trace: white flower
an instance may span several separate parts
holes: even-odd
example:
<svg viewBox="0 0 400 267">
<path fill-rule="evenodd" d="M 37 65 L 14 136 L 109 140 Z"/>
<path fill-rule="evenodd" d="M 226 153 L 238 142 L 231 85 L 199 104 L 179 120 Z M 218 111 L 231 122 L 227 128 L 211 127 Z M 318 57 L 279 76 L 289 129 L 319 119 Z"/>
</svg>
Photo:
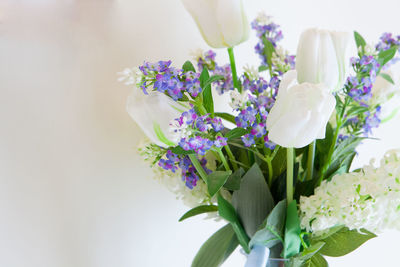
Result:
<svg viewBox="0 0 400 267">
<path fill-rule="evenodd" d="M 334 226 L 345 226 L 351 229 L 366 229 L 374 233 L 379 233 L 387 229 L 395 229 L 400 230 L 400 151 L 389 151 L 381 161 L 381 166 L 375 169 L 372 161 L 370 166 L 366 166 L 359 172 L 347 173 L 334 176 L 331 181 L 323 181 L 319 187 L 315 189 L 314 195 L 300 198 L 301 226 L 317 235 Z"/>
<path fill-rule="evenodd" d="M 272 23 L 272 17 L 267 15 L 265 12 L 259 12 L 258 17 L 257 15 L 256 20 L 259 24 L 263 25 L 267 25 L 271 23 Z"/>
<path fill-rule="evenodd" d="M 249 98 L 248 96 L 248 92 L 244 91 L 241 93 L 240 93 L 236 90 L 230 92 L 230 97 L 231 101 L 229 103 L 232 108 L 236 110 L 242 108 L 247 102 Z"/>
<path fill-rule="evenodd" d="M 374 45 L 370 44 L 367 44 L 363 47 L 359 47 L 359 52 L 362 52 L 363 49 L 365 55 L 369 56 L 373 56 L 377 55 L 377 51 Z"/>
<path fill-rule="evenodd" d="M 302 33 L 298 46 L 296 60 L 296 69 L 298 73 L 298 79 L 299 83 L 307 82 L 316 84 L 320 83 L 324 83 L 330 91 L 338 90 L 342 88 L 346 77 L 346 69 L 348 64 L 347 53 L 350 42 L 350 37 L 348 33 L 340 32 L 334 32 L 325 30 L 313 29 L 308 29 Z"/>
<path fill-rule="evenodd" d="M 246 65 L 243 68 L 244 72 L 248 77 L 251 80 L 258 80 L 260 76 L 259 72 L 258 71 L 254 66 Z"/>
<path fill-rule="evenodd" d="M 179 117 L 184 108 L 167 96 L 156 91 L 149 92 L 146 96 L 139 88 L 135 88 L 127 100 L 127 111 L 131 117 L 138 125 L 152 142 L 160 146 L 174 146 L 175 144 L 172 140 L 176 135 L 170 131 L 170 122 Z"/>
<path fill-rule="evenodd" d="M 249 35 L 249 25 L 244 10 L 242 0 L 181 0 L 187 10 L 192 16 L 196 23 L 204 39 L 211 47 L 220 48 L 232 47 L 241 43 L 247 40 Z"/>
<path fill-rule="evenodd" d="M 126 68 L 122 71 L 117 73 L 120 77 L 118 79 L 119 82 L 124 82 L 125 85 L 136 85 L 138 82 L 139 78 L 141 75 L 141 74 L 140 70 L 136 67 L 134 68 Z"/>
<path fill-rule="evenodd" d="M 273 65 L 275 65 L 279 71 L 283 72 L 284 73 L 290 70 L 291 68 L 290 64 L 286 63 L 285 61 L 287 57 L 289 54 L 287 50 L 286 50 L 281 46 L 277 46 L 274 53 L 272 54 L 272 58 L 271 58 Z"/>
<path fill-rule="evenodd" d="M 267 128 L 269 132 L 269 139 L 273 142 L 284 147 L 292 147 L 299 148 L 307 145 L 316 139 L 323 139 L 325 136 L 325 131 L 326 125 L 334 109 L 336 101 L 332 94 L 327 91 L 325 85 L 321 84 L 313 84 L 309 83 L 297 84 L 296 78 L 297 74 L 293 69 L 284 74 L 279 89 L 277 99 L 267 118 Z"/>
</svg>

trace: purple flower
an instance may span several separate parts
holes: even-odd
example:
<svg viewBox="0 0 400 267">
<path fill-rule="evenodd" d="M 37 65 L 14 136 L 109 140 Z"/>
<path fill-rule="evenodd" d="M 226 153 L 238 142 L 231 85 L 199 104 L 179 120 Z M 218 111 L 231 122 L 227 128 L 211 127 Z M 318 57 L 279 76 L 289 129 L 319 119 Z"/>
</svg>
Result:
<svg viewBox="0 0 400 267">
<path fill-rule="evenodd" d="M 266 134 L 266 129 L 265 124 L 261 123 L 254 123 L 252 127 L 250 132 L 251 134 L 252 135 L 258 138 L 260 138 L 264 135 Z"/>
<path fill-rule="evenodd" d="M 214 140 L 214 145 L 219 148 L 227 145 L 227 141 L 228 139 L 224 137 L 218 136 L 217 135 L 215 142 Z"/>
<path fill-rule="evenodd" d="M 250 134 L 245 134 L 245 135 L 241 137 L 243 138 L 241 138 L 243 142 L 246 147 L 249 147 L 255 144 L 254 136 Z"/>
<path fill-rule="evenodd" d="M 276 144 L 269 140 L 268 135 L 267 135 L 265 136 L 264 137 L 264 143 L 265 147 L 271 149 L 269 150 L 274 150 L 276 146 Z"/>
</svg>

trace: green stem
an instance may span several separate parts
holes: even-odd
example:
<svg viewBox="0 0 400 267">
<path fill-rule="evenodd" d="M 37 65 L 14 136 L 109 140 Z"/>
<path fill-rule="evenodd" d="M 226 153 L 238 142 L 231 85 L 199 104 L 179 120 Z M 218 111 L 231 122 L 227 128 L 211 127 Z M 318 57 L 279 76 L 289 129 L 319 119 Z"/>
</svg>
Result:
<svg viewBox="0 0 400 267">
<path fill-rule="evenodd" d="M 316 140 L 314 140 L 309 146 L 308 154 L 307 165 L 307 173 L 306 180 L 311 180 L 313 179 L 314 161 L 315 154 Z"/>
<path fill-rule="evenodd" d="M 218 153 L 219 157 L 221 160 L 226 170 L 229 171 L 231 170 L 229 166 L 228 162 L 227 162 L 225 157 L 224 154 L 223 154 L 221 149 L 218 149 Z"/>
<path fill-rule="evenodd" d="M 336 120 L 337 124 L 333 138 L 332 143 L 329 150 L 327 160 L 323 166 L 321 174 L 317 184 L 318 187 L 324 179 L 327 171 L 331 163 L 332 158 L 333 154 L 338 138 L 341 127 L 343 123 L 343 119 L 347 105 L 349 104 L 349 98 L 346 98 L 342 111 L 338 115 L 337 113 Z"/>
<path fill-rule="evenodd" d="M 238 164 L 237 166 L 236 160 L 229 146 L 230 145 L 226 145 L 225 147 L 224 145 L 225 151 L 226 151 L 229 158 L 232 164 L 234 170 L 236 171 L 238 168 Z"/>
<path fill-rule="evenodd" d="M 197 105 L 198 108 L 200 113 L 202 114 L 200 115 L 206 115 L 207 113 L 207 111 L 203 105 L 201 104 L 202 105 Z"/>
<path fill-rule="evenodd" d="M 189 154 L 189 157 L 192 162 L 193 165 L 199 174 L 202 179 L 203 179 L 206 184 L 208 180 L 208 176 L 207 173 L 206 173 L 201 165 L 201 164 L 197 158 L 195 154 Z"/>
<path fill-rule="evenodd" d="M 241 88 L 240 87 L 238 78 L 236 68 L 235 58 L 234 56 L 233 47 L 231 47 L 227 49 L 228 51 L 230 62 L 232 74 L 233 82 L 235 88 L 240 92 L 241 92 Z"/>
<path fill-rule="evenodd" d="M 268 166 L 268 170 L 269 174 L 268 179 L 268 184 L 271 189 L 272 184 L 273 172 L 272 163 L 272 159 L 270 158 L 269 157 L 267 161 L 266 161 Z"/>
<path fill-rule="evenodd" d="M 293 166 L 294 162 L 293 157 L 293 152 L 294 152 L 293 148 L 287 148 L 287 175 L 286 179 L 287 188 L 286 186 L 287 198 L 287 205 L 289 205 L 293 200 Z"/>
</svg>

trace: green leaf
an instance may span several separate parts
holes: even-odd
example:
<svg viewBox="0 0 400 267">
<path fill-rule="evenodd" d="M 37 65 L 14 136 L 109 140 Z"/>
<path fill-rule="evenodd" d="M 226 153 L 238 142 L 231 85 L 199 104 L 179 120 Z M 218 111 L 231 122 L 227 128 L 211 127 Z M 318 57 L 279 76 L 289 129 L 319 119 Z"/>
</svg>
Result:
<svg viewBox="0 0 400 267">
<path fill-rule="evenodd" d="M 200 85 L 203 90 L 202 92 L 203 100 L 203 105 L 207 112 L 213 114 L 214 114 L 214 106 L 212 94 L 211 89 L 211 84 L 208 84 L 207 86 L 207 81 L 208 81 L 210 77 L 208 71 L 206 67 L 204 67 L 199 79 L 200 79 Z"/>
<path fill-rule="evenodd" d="M 389 74 L 385 73 L 380 73 L 379 75 L 387 81 L 392 84 L 395 85 L 395 83 Z"/>
<path fill-rule="evenodd" d="M 298 215 L 297 206 L 296 200 L 294 200 L 287 206 L 287 212 L 285 229 L 284 252 L 284 257 L 289 258 L 299 253 L 301 244 L 300 233 L 301 233 L 300 222 Z"/>
<path fill-rule="evenodd" d="M 243 176 L 245 172 L 243 168 L 241 167 L 237 170 L 231 175 L 229 177 L 224 185 L 225 188 L 232 191 L 239 190 L 242 177 Z"/>
<path fill-rule="evenodd" d="M 334 257 L 338 257 L 343 256 L 353 251 L 359 247 L 364 243 L 370 239 L 376 237 L 376 235 L 366 230 L 362 230 L 359 232 L 356 230 L 350 230 L 346 228 L 342 228 L 342 229 L 334 233 L 321 241 L 325 242 L 324 247 L 320 251 L 321 254 L 328 256 Z M 313 240 L 310 241 L 313 242 Z"/>
<path fill-rule="evenodd" d="M 187 151 L 182 148 L 183 147 L 177 146 L 173 148 L 172 147 L 171 152 L 172 152 L 179 155 L 185 155 L 194 154 L 196 153 L 192 150 L 189 150 Z"/>
<path fill-rule="evenodd" d="M 233 206 L 219 194 L 218 199 L 219 215 L 223 218 L 230 222 L 235 232 L 239 242 L 247 254 L 250 252 L 249 245 L 248 247 L 249 238 L 242 226 L 237 215 Z"/>
<path fill-rule="evenodd" d="M 364 38 L 356 31 L 354 31 L 354 36 L 357 47 L 357 48 L 362 47 L 364 47 L 366 44 L 366 42 Z"/>
<path fill-rule="evenodd" d="M 210 77 L 209 78 L 206 82 L 205 82 L 203 86 L 206 87 L 210 86 L 212 83 L 216 81 L 225 79 L 225 77 L 221 75 L 214 75 Z"/>
<path fill-rule="evenodd" d="M 223 119 L 234 124 L 236 124 L 235 120 L 235 116 L 232 115 L 228 113 L 216 112 L 214 115 Z"/>
<path fill-rule="evenodd" d="M 189 61 L 187 61 L 183 64 L 182 69 L 185 72 L 191 71 L 196 72 L 195 68 L 191 62 Z"/>
<path fill-rule="evenodd" d="M 214 212 L 218 211 L 218 207 L 214 205 L 203 205 L 194 208 L 185 213 L 179 220 L 179 222 L 180 222 L 188 218 L 201 214 L 209 212 Z"/>
<path fill-rule="evenodd" d="M 230 175 L 232 174 L 232 171 L 214 171 L 208 175 L 206 183 L 208 187 L 208 191 L 211 197 L 215 195 L 225 183 Z"/>
<path fill-rule="evenodd" d="M 272 64 L 272 55 L 275 51 L 275 48 L 271 42 L 264 36 L 263 35 L 262 39 L 264 46 L 264 54 L 266 58 L 268 66 L 271 66 Z"/>
<path fill-rule="evenodd" d="M 286 200 L 282 200 L 276 205 L 263 223 L 260 227 L 258 231 L 254 234 L 250 241 L 249 246 L 252 247 L 255 245 L 261 245 L 270 248 L 274 247 L 277 243 L 283 243 L 283 239 L 285 223 L 286 213 Z"/>
<path fill-rule="evenodd" d="M 242 222 L 247 234 L 252 237 L 274 206 L 274 201 L 263 174 L 259 166 L 255 163 L 242 178 L 241 182 L 240 189 L 234 192 L 232 196 L 232 202 L 234 207 L 235 207 L 239 217 Z"/>
<path fill-rule="evenodd" d="M 249 132 L 245 129 L 238 127 L 239 128 L 235 128 L 231 130 L 226 134 L 225 135 L 226 139 L 227 137 L 229 142 L 230 140 L 238 138 L 246 134 L 247 133 Z"/>
<path fill-rule="evenodd" d="M 236 124 L 235 118 L 236 117 L 231 114 L 222 112 L 215 112 L 215 114 L 214 115 L 221 118 L 234 124 Z"/>
<path fill-rule="evenodd" d="M 312 260 L 311 258 L 315 256 L 318 252 L 325 244 L 324 242 L 319 242 L 309 247 L 304 249 L 302 252 L 295 256 L 291 258 L 289 265 L 289 267 L 290 267 L 311 266 Z"/>
<path fill-rule="evenodd" d="M 258 72 L 262 72 L 268 70 L 268 66 L 262 65 L 258 67 Z"/>
<path fill-rule="evenodd" d="M 322 235 L 317 235 L 319 236 L 312 235 L 311 239 L 312 239 L 313 242 L 326 239 L 326 238 L 339 231 L 343 229 L 345 227 L 343 226 L 334 226 L 325 231 L 324 232 Z"/>
<path fill-rule="evenodd" d="M 319 254 L 316 254 L 313 256 L 300 267 L 327 267 L 329 266 L 328 263 L 323 256 Z"/>
<path fill-rule="evenodd" d="M 280 176 L 276 177 L 274 181 L 272 182 L 271 191 L 273 195 L 274 200 L 279 201 L 280 201 L 286 198 L 286 168 L 283 173 Z M 299 169 L 299 163 L 295 163 L 294 167 L 293 176 L 293 184 L 297 191 L 297 180 Z"/>
<path fill-rule="evenodd" d="M 234 250 L 238 246 L 238 242 L 234 231 L 231 225 L 227 224 L 210 237 L 201 247 L 194 259 L 191 266 L 194 267 L 217 267 L 221 265 L 225 260 Z"/>
<path fill-rule="evenodd" d="M 286 159 L 287 155 L 286 148 L 282 147 L 280 147 L 279 150 L 272 161 L 273 176 L 273 180 L 277 177 L 281 175 L 285 171 L 287 166 Z"/>
<path fill-rule="evenodd" d="M 378 59 L 381 63 L 382 67 L 383 66 L 391 60 L 395 55 L 397 51 L 397 47 L 393 47 L 387 50 L 381 51 L 378 55 Z"/>
</svg>

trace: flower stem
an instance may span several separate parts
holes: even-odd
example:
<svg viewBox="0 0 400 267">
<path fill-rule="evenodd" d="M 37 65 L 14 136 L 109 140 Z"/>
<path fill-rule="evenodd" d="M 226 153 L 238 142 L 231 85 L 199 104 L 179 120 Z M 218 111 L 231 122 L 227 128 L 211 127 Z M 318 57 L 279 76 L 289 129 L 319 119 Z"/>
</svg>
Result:
<svg viewBox="0 0 400 267">
<path fill-rule="evenodd" d="M 218 149 L 218 153 L 219 157 L 221 160 L 226 170 L 229 171 L 231 170 L 227 161 L 224 154 L 223 154 L 221 149 Z"/>
<path fill-rule="evenodd" d="M 307 173 L 306 180 L 311 180 L 313 179 L 314 161 L 315 154 L 316 140 L 314 140 L 309 146 L 308 154 L 307 165 Z"/>
<path fill-rule="evenodd" d="M 229 146 L 230 145 L 225 145 L 227 146 L 224 146 L 226 152 L 232 164 L 234 170 L 236 171 L 238 168 L 238 164 L 237 166 L 236 160 Z"/>
<path fill-rule="evenodd" d="M 191 160 L 193 165 L 205 183 L 209 182 L 208 181 L 208 176 L 207 174 L 201 165 L 201 164 L 197 158 L 198 157 L 194 154 L 190 154 L 188 155 L 190 159 Z"/>
<path fill-rule="evenodd" d="M 289 205 L 293 200 L 293 163 L 294 165 L 293 158 L 293 152 L 294 152 L 293 148 L 287 148 L 287 169 L 286 182 L 287 204 Z"/>
<path fill-rule="evenodd" d="M 271 189 L 272 185 L 273 171 L 272 164 L 272 160 L 271 158 L 267 158 L 266 163 L 267 161 L 268 169 L 268 185 Z"/>
<path fill-rule="evenodd" d="M 240 87 L 238 78 L 236 68 L 235 58 L 234 56 L 233 47 L 230 47 L 227 49 L 228 51 L 230 62 L 232 74 L 233 83 L 235 88 L 240 92 L 241 92 L 241 88 Z"/>
</svg>

